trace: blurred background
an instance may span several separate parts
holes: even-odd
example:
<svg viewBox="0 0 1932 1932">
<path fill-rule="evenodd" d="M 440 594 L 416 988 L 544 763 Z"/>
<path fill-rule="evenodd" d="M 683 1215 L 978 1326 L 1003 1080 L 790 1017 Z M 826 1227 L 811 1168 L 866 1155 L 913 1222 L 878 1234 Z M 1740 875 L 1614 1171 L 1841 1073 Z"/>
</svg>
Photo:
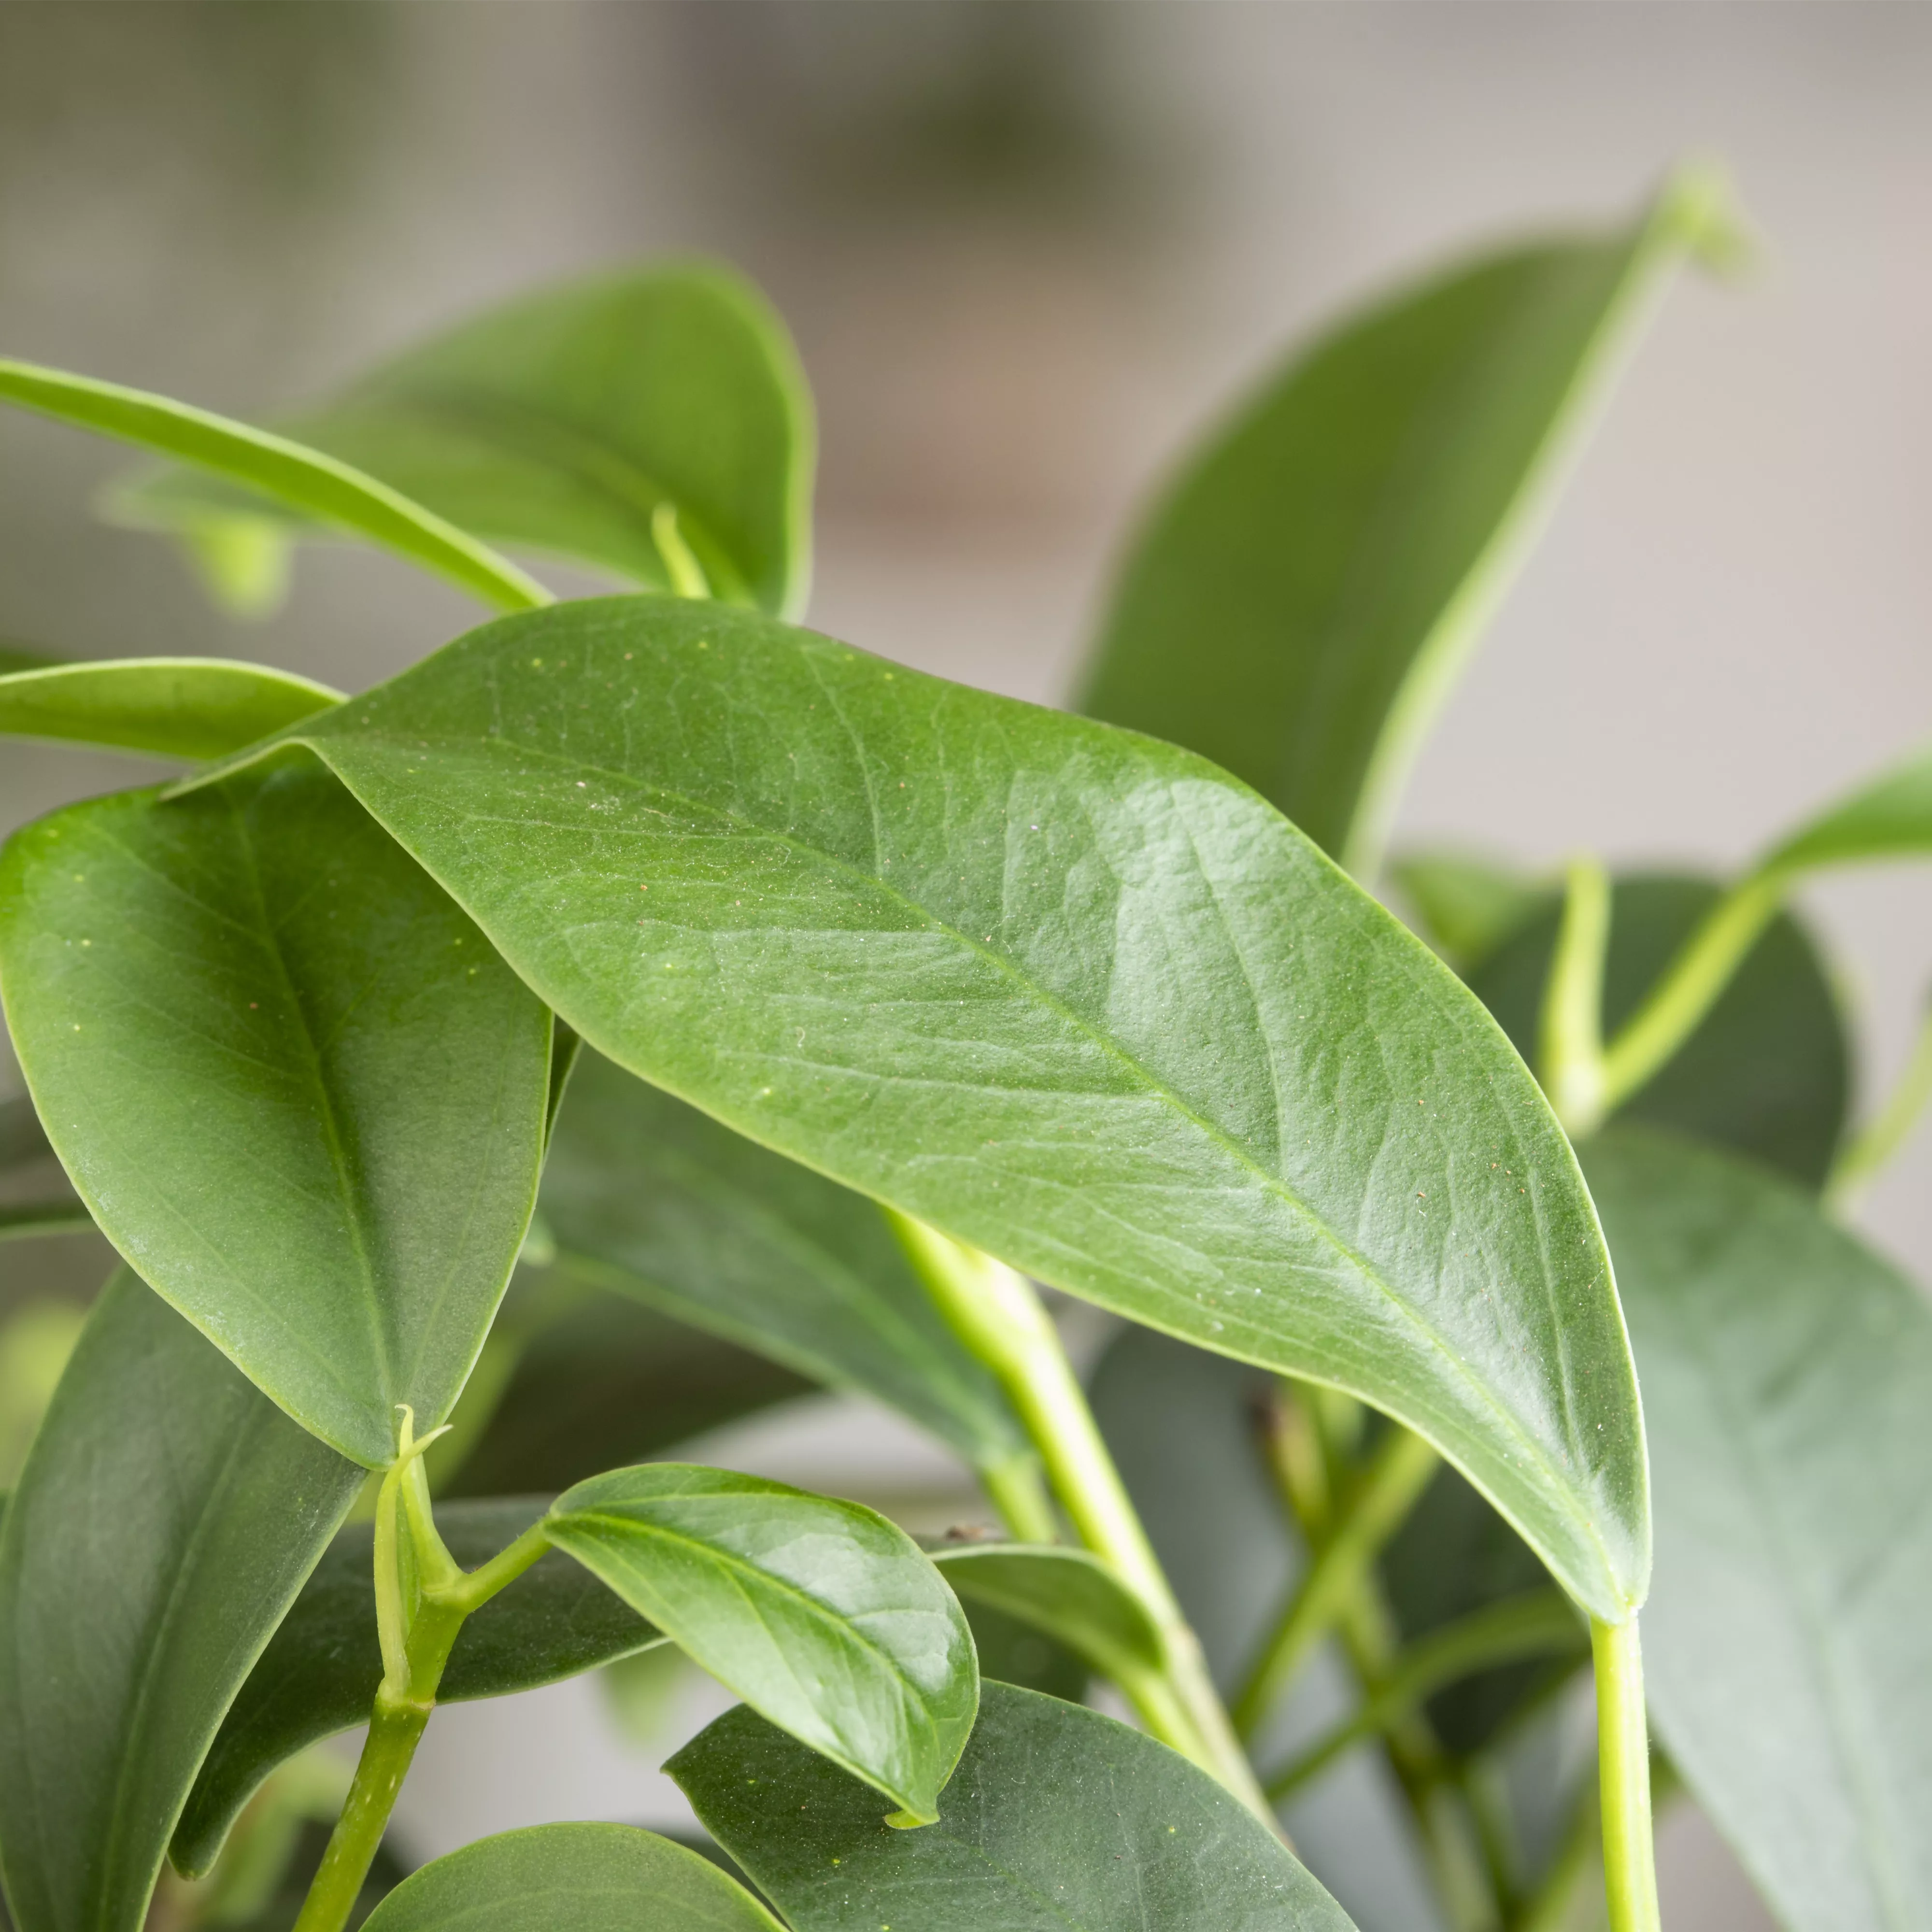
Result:
<svg viewBox="0 0 1932 1932">
<path fill-rule="evenodd" d="M 1394 278 L 1509 230 L 1628 213 L 1676 156 L 1701 150 L 1728 162 L 1765 245 L 1743 280 L 1676 290 L 1411 784 L 1396 842 L 1455 839 L 1541 864 L 1574 850 L 1727 866 L 1932 724 L 1932 10 L 1913 6 L 1058 4 L 1019 0 L 266 4 L 0 6 L 0 347 L 250 416 L 314 394 L 420 332 L 549 277 L 676 250 L 729 256 L 765 286 L 795 331 L 822 414 L 818 586 L 811 621 L 861 646 L 969 682 L 1050 703 L 1067 689 L 1133 508 L 1191 432 L 1299 333 Z M 478 619 L 453 592 L 373 555 L 306 550 L 287 610 L 259 628 L 214 616 L 166 546 L 91 522 L 88 500 L 122 459 L 68 431 L 0 417 L 0 637 L 76 656 L 202 652 L 262 658 L 352 688 L 380 679 Z M 668 1789 L 596 1687 L 585 1682 L 439 1716 L 398 1816 L 419 1857 L 490 1830 L 555 1817 L 668 1817 Z M 1888 868 L 1838 878 L 1805 902 L 1838 950 L 1859 1019 L 1862 1091 L 1882 1092 L 1902 1062 L 1932 967 L 1932 878 Z M 836 1490 L 863 1482 L 888 1430 L 897 1478 L 944 1498 L 962 1480 L 902 1424 L 824 1399 L 706 1453 Z M 1706 1828 L 1680 1812 L 1664 1840 L 1666 1916 L 1713 1929 L 1769 1924 Z M 130 764 L 11 743 L 0 748 L 0 818 L 10 825 L 69 796 L 134 782 Z M 1862 1212 L 1880 1244 L 1932 1280 L 1932 1136 L 1910 1150 Z M 633 1718 L 687 1732 L 716 1707 L 699 1685 L 638 1682 Z"/>
</svg>

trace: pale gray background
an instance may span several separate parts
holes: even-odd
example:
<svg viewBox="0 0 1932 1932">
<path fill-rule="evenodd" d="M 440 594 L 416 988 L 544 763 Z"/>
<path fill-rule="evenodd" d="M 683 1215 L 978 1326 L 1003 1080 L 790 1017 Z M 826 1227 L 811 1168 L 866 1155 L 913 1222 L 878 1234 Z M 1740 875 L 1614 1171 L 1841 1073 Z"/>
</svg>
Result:
<svg viewBox="0 0 1932 1932">
<path fill-rule="evenodd" d="M 1048 700 L 1065 689 L 1126 512 L 1192 425 L 1294 332 L 1419 262 L 1522 224 L 1629 211 L 1675 154 L 1702 149 L 1728 160 L 1767 246 L 1746 286 L 1688 283 L 1673 296 L 1409 790 L 1402 836 L 1456 836 L 1542 862 L 1573 849 L 1727 863 L 1932 724 L 1932 10 L 1853 6 L 575 4 L 9 5 L 0 9 L 0 346 L 247 412 L 315 389 L 421 329 L 550 274 L 679 248 L 726 254 L 760 279 L 794 322 L 824 417 L 818 624 L 867 646 L 967 680 Z M 84 655 L 191 650 L 262 656 L 351 686 L 380 678 L 471 620 L 471 609 L 396 565 L 349 554 L 305 558 L 288 614 L 256 632 L 214 619 L 159 545 L 90 526 L 84 502 L 116 459 L 62 430 L 0 421 L 0 632 Z M 519 1822 L 653 1809 L 656 1778 L 584 1684 L 439 1717 L 405 1810 L 423 1852 Z M 1809 894 L 1858 1001 L 1868 1096 L 1896 1070 L 1932 962 L 1932 878 L 1886 870 Z M 874 1481 L 884 1420 L 845 1412 L 736 1438 L 730 1456 L 839 1487 Z M 1680 1816 L 1666 1835 L 1667 1917 L 1713 1929 L 1766 1922 L 1696 1820 Z M 1883 1245 L 1932 1278 L 1931 1146 L 1921 1140 L 1877 1191 L 1863 1218 Z M 129 766 L 5 746 L 0 807 L 10 819 L 129 776 Z M 956 1488 L 942 1459 L 897 1433 L 888 1452 L 896 1482 Z"/>
</svg>

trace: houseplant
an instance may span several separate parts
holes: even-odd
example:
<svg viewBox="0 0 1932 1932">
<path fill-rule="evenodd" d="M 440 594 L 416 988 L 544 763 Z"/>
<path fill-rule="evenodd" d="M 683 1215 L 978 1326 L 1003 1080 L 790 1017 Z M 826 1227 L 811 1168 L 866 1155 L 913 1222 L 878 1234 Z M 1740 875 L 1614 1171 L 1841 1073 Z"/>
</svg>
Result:
<svg viewBox="0 0 1932 1932">
<path fill-rule="evenodd" d="M 431 1863 L 374 1904 L 376 1926 L 1257 1926 L 1348 1924 L 1277 1830 L 1274 1808 L 1350 1762 L 1378 1762 L 1452 1925 L 1655 1924 L 1643 1630 L 1660 1784 L 1691 1789 L 1794 1927 L 1913 1924 L 1925 1910 L 1920 1576 L 1932 1328 L 1916 1294 L 1833 1222 L 1828 1204 L 1900 1137 L 1910 1093 L 1846 1145 L 1844 1022 L 1787 893 L 1816 867 L 1922 849 L 1932 834 L 1932 766 L 1895 772 L 1782 841 L 1740 881 L 1609 876 L 1586 856 L 1554 885 L 1457 855 L 1384 856 L 1401 776 L 1622 351 L 1678 262 L 1732 245 L 1720 192 L 1693 170 L 1630 226 L 1514 247 L 1399 290 L 1289 360 L 1187 462 L 1131 544 L 1074 713 L 1049 712 L 910 672 L 797 627 L 808 576 L 810 404 L 781 326 L 733 276 L 684 262 L 537 295 L 459 328 L 270 431 L 58 370 L 0 362 L 0 397 L 170 458 L 116 489 L 111 515 L 176 535 L 231 603 L 272 603 L 302 539 L 346 532 L 435 569 L 505 614 L 357 697 L 235 660 L 8 661 L 0 728 L 174 760 L 178 780 L 69 806 L 16 833 L 0 861 L 0 994 L 32 1096 L 6 1123 L 15 1155 L 56 1154 L 70 1186 L 8 1210 L 18 1232 L 94 1223 L 122 1254 L 46 1410 L 0 1531 L 0 1869 L 20 1932 L 122 1932 L 143 1922 L 165 1858 L 177 1918 L 268 1914 L 319 1738 L 366 1720 L 367 1743 L 295 1922 L 332 1932 L 367 1911 L 390 1808 L 437 1701 L 502 1694 L 674 1644 L 743 1700 L 670 1761 L 714 1844 L 590 1824 L 507 1834 Z M 862 1507 L 665 1456 L 697 1427 L 816 1383 L 867 1390 L 928 1427 L 975 1469 L 1000 1529 L 928 1549 Z M 1124 1324 L 1084 1390 L 1035 1284 L 1109 1310 Z M 1052 1640 L 1051 1694 L 980 1671 L 1016 1622 Z M 561 602 L 496 544 L 615 576 L 624 594 Z M 1311 1735 L 1295 1687 L 1339 1654 L 1350 1707 Z M 1563 1763 L 1592 1666 L 1594 1772 Z M 1097 1678 L 1132 1707 L 1138 1730 L 1070 1700 Z M 1429 945 L 1370 896 L 1386 879 Z"/>
</svg>

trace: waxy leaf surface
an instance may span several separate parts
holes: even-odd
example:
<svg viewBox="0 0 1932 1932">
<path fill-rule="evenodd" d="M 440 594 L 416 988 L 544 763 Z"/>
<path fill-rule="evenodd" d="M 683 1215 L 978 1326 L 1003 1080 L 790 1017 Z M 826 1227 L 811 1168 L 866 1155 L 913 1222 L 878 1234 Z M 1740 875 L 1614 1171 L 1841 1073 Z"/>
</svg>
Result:
<svg viewBox="0 0 1932 1932">
<path fill-rule="evenodd" d="M 223 1715 L 360 1488 L 364 1472 L 296 1425 L 131 1274 L 122 1270 L 102 1293 L 44 1420 L 0 1530 L 0 1862 L 17 1932 L 140 1932 L 169 1835 Z"/>
<path fill-rule="evenodd" d="M 871 1793 L 742 1707 L 718 1720 L 666 1765 L 704 1823 L 798 1932 L 876 1932 L 881 1925 L 928 1932 L 1348 1932 L 1349 1918 L 1274 1835 L 1208 1775 L 1152 1738 L 1101 1714 L 1006 1684 L 986 1683 L 980 1716 L 937 1824 L 916 1832 L 882 1831 Z"/>
<path fill-rule="evenodd" d="M 1268 380 L 1182 470 L 1130 550 L 1084 687 L 1082 710 L 1190 746 L 1245 778 L 1359 876 L 1372 873 L 1398 785 L 1422 734 L 1512 576 L 1561 464 L 1633 323 L 1646 312 L 1665 272 L 1706 237 L 1715 214 L 1711 184 L 1684 176 L 1634 226 L 1538 244 L 1456 266 L 1350 318 Z"/>
<path fill-rule="evenodd" d="M 196 1874 L 212 1866 L 236 1815 L 274 1768 L 316 1740 L 367 1721 L 382 1670 L 373 1582 L 373 1526 L 363 1522 L 338 1533 L 240 1690 L 202 1767 L 169 1849 L 177 1869 Z M 467 1619 L 456 1639 L 437 1694 L 439 1702 L 470 1701 L 534 1688 L 593 1668 L 664 1640 L 653 1627 L 567 1555 L 551 1552 Z M 456 1562 L 472 1570 L 494 1556 L 544 1513 L 539 1498 L 438 1504 L 436 1522 Z"/>
<path fill-rule="evenodd" d="M 1673 1138 L 1622 1129 L 1589 1146 L 1587 1166 L 1615 1250 L 1642 1381 L 1655 1475 L 1658 1584 L 1642 1623 L 1648 1695 L 1660 1739 L 1700 1802 L 1738 1853 L 1781 1922 L 1799 1932 L 1899 1932 L 1932 1925 L 1932 1316 L 1920 1292 L 1826 1218 L 1804 1194 L 1754 1166 Z"/>
<path fill-rule="evenodd" d="M 472 320 L 379 368 L 336 398 L 289 418 L 288 434 L 378 478 L 480 537 L 575 560 L 654 588 L 674 587 L 652 522 L 661 505 L 675 510 L 676 537 L 695 555 L 714 595 L 791 616 L 802 610 L 809 576 L 810 500 L 814 440 L 809 394 L 783 325 L 752 286 L 723 268 L 686 262 L 539 292 Z M 125 488 L 116 507 L 128 520 L 195 530 L 228 520 L 274 517 L 277 505 L 172 474 Z"/>
<path fill-rule="evenodd" d="M 1221 1351 L 1348 1388 L 1408 1421 L 1466 1469 L 1597 1615 L 1618 1619 L 1643 1595 L 1648 1552 L 1641 1420 L 1607 1258 L 1568 1143 L 1516 1055 L 1449 970 L 1262 800 L 1196 757 L 1133 734 L 948 684 L 747 613 L 644 597 L 582 602 L 487 627 L 297 733 L 466 908 L 526 980 L 598 1050 L 753 1138 L 1067 1290 Z"/>
<path fill-rule="evenodd" d="M 546 1167 L 541 1204 L 566 1268 L 830 1385 L 863 1390 L 896 1406 L 980 1466 L 1023 1453 L 1027 1441 L 996 1382 L 945 1325 L 874 1202 L 757 1144 L 594 1054 L 575 1072 Z"/>
<path fill-rule="evenodd" d="M 365 1922 L 365 1932 L 784 1932 L 751 1894 L 701 1854 L 640 1828 L 615 1824 L 568 1823 L 538 1826 L 484 1839 L 424 1865 L 387 1894 Z"/>
<path fill-rule="evenodd" d="M 544 1124 L 550 1019 L 466 917 L 323 771 L 303 759 L 170 802 L 134 791 L 68 808 L 17 832 L 0 858 L 0 984 L 16 1048 L 50 1140 L 100 1228 L 148 1281 L 301 1423 L 368 1467 L 389 1461 L 399 1403 L 412 1404 L 421 1430 L 439 1423 L 464 1384 L 514 1260 L 536 1192 Z"/>
<path fill-rule="evenodd" d="M 971 1638 L 958 1601 L 914 1542 L 889 1521 L 865 1508 L 724 1471 L 665 1463 L 616 1472 L 578 1485 L 557 1499 L 547 1520 L 551 1538 L 680 1645 L 697 1663 L 780 1726 L 887 1795 L 906 1814 L 929 1820 L 973 1724 L 979 1684 Z"/>
</svg>

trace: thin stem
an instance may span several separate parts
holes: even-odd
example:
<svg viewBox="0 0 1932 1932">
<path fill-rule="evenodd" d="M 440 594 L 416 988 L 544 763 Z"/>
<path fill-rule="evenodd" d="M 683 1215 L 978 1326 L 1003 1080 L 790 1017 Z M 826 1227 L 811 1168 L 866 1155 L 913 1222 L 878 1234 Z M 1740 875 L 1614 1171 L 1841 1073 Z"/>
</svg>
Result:
<svg viewBox="0 0 1932 1932">
<path fill-rule="evenodd" d="M 389 1816 L 430 1715 L 429 1706 L 389 1702 L 379 1694 L 352 1786 L 299 1914 L 293 1932 L 342 1932 L 355 1906 L 387 1826 Z"/>
<path fill-rule="evenodd" d="M 425 1593 L 431 1603 L 446 1606 L 465 1618 L 535 1564 L 552 1547 L 545 1524 L 541 1519 L 493 1558 L 446 1587 Z"/>
<path fill-rule="evenodd" d="M 968 1348 L 998 1377 L 1042 1460 L 1049 1482 L 1084 1545 L 1104 1558 L 1140 1597 L 1161 1633 L 1166 1666 L 1161 1695 L 1143 1697 L 1148 1687 L 1122 1684 L 1151 1732 L 1208 1771 L 1272 1826 L 1274 1817 L 1214 1687 L 1197 1640 L 1180 1610 L 1099 1430 L 1054 1327 L 1030 1283 L 1014 1270 L 906 1216 L 889 1215 L 895 1229 L 937 1305 Z"/>
<path fill-rule="evenodd" d="M 1542 1083 L 1557 1115 L 1573 1138 L 1581 1138 L 1598 1126 L 1604 1114 L 1605 1070 L 1601 1025 L 1604 962 L 1610 927 L 1611 896 L 1609 877 L 1599 861 L 1586 856 L 1574 859 L 1568 867 L 1566 896 L 1541 1011 L 1540 1053 Z"/>
<path fill-rule="evenodd" d="M 1895 1156 L 1918 1122 L 1932 1094 L 1932 1001 L 1928 1001 L 1905 1070 L 1875 1117 L 1846 1144 L 1835 1160 L 1825 1189 L 1826 1202 L 1839 1210 Z"/>
<path fill-rule="evenodd" d="M 652 512 L 651 524 L 653 541 L 664 562 L 674 594 L 689 600 L 707 600 L 712 596 L 708 578 L 680 530 L 676 508 L 666 500 L 658 504 Z"/>
<path fill-rule="evenodd" d="M 1778 910 L 1784 896 L 1784 878 L 1774 873 L 1754 873 L 1731 888 L 1693 933 L 1634 1014 L 1612 1039 L 1604 1054 L 1602 1111 L 1606 1115 L 1648 1082 L 1677 1052 L 1708 1014 Z"/>
<path fill-rule="evenodd" d="M 1592 1621 L 1592 1632 L 1596 1677 L 1603 1853 L 1610 1932 L 1661 1932 L 1654 1867 L 1648 1744 L 1640 1641 L 1634 1616 L 1619 1625 Z"/>
<path fill-rule="evenodd" d="M 977 1472 L 982 1486 L 1012 1537 L 1021 1542 L 1051 1544 L 1059 1540 L 1059 1530 L 1039 1456 L 1028 1450 L 980 1467 Z"/>
<path fill-rule="evenodd" d="M 1407 1430 L 1392 1423 L 1330 1532 L 1318 1549 L 1232 1708 L 1238 1732 L 1251 1737 L 1317 1645 L 1334 1628 L 1379 1551 L 1407 1516 L 1436 1470 L 1438 1458 L 1432 1447 Z"/>
<path fill-rule="evenodd" d="M 1576 1802 L 1561 1842 L 1540 1883 L 1510 1922 L 1508 1932 L 1560 1932 L 1570 1920 L 1572 1904 L 1599 1857 L 1599 1809 L 1594 1784 L 1588 1781 Z"/>
</svg>

